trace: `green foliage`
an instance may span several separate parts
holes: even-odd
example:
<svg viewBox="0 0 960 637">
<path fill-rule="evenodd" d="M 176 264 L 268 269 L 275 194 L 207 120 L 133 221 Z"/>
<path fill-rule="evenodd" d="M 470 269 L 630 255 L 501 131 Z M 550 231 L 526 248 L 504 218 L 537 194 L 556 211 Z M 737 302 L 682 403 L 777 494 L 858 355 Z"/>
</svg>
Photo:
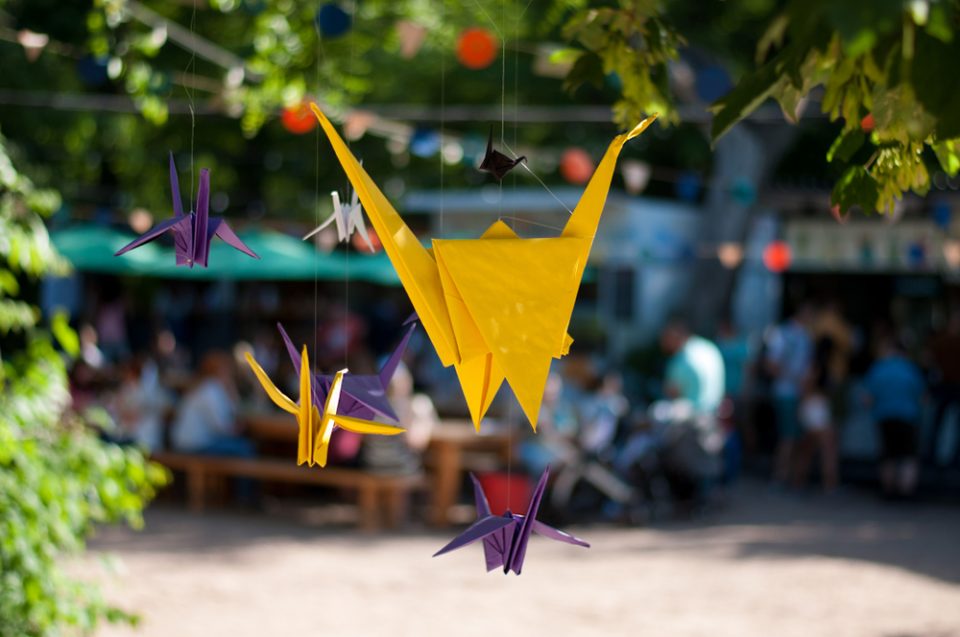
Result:
<svg viewBox="0 0 960 637">
<path fill-rule="evenodd" d="M 663 121 L 674 123 L 679 121 L 670 92 L 667 64 L 678 57 L 678 49 L 685 44 L 684 38 L 660 17 L 662 10 L 659 0 L 620 0 L 617 7 L 585 8 L 573 16 L 564 28 L 564 37 L 583 46 L 585 50 L 575 62 L 565 82 L 566 89 L 574 91 L 588 82 L 600 88 L 606 75 L 615 74 L 621 86 L 621 96 L 614 105 L 614 119 L 623 128 L 629 129 L 649 113 L 659 113 Z"/>
<path fill-rule="evenodd" d="M 0 137 L 0 255 L 10 267 L 0 271 L 0 343 L 4 344 L 0 379 L 0 634 L 32 637 L 91 633 L 102 619 L 131 621 L 135 618 L 108 605 L 94 586 L 67 576 L 63 562 L 81 553 L 96 523 L 122 521 L 136 527 L 142 525 L 141 510 L 165 478 L 163 469 L 146 461 L 140 451 L 103 442 L 82 416 L 71 412 L 65 361 L 53 346 L 49 332 L 38 329 L 39 311 L 20 297 L 23 281 L 66 270 L 67 265 L 50 243 L 40 216 L 49 214 L 58 206 L 55 193 L 36 190 L 30 180 L 16 170 Z M 51 320 L 53 332 L 68 353 L 76 353 L 77 341 L 64 316 L 56 316 Z"/>
<path fill-rule="evenodd" d="M 771 23 L 757 50 L 762 66 L 744 76 L 736 87 L 713 106 L 715 113 L 712 132 L 714 140 L 772 96 L 787 113 L 793 113 L 800 99 L 809 95 L 816 86 L 824 89 L 820 109 L 833 120 L 842 120 L 843 128 L 826 158 L 845 167 L 833 190 L 832 201 L 843 209 L 858 206 L 866 211 L 889 212 L 906 191 L 925 194 L 930 185 L 929 164 L 936 161 L 947 174 L 955 174 L 960 166 L 957 141 L 960 136 L 960 91 L 951 79 L 960 53 L 960 4 L 955 0 L 934 1 L 866 0 L 835 2 L 828 0 L 794 0 Z M 865 161 L 855 161 L 862 154 Z"/>
</svg>

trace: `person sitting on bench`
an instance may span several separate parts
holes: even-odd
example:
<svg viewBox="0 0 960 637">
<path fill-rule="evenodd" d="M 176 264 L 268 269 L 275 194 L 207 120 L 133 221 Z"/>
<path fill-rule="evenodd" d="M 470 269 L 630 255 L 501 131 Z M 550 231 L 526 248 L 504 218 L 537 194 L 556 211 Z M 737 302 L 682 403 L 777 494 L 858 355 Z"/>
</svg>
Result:
<svg viewBox="0 0 960 637">
<path fill-rule="evenodd" d="M 182 400 L 172 431 L 171 442 L 175 451 L 217 456 L 252 457 L 256 454 L 253 444 L 249 439 L 241 437 L 236 416 L 237 394 L 233 373 L 233 362 L 229 355 L 221 351 L 211 351 L 204 355 L 200 364 L 199 377 L 195 386 Z"/>
</svg>

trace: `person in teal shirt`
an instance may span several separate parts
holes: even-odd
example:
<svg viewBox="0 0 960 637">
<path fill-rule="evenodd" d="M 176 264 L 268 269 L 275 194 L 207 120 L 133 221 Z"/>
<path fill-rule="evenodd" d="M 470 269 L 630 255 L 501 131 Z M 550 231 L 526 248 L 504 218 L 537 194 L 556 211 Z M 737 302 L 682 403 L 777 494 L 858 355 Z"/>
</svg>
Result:
<svg viewBox="0 0 960 637">
<path fill-rule="evenodd" d="M 738 334 L 731 321 L 725 321 L 719 326 L 717 344 L 725 366 L 725 386 L 726 395 L 734 399 L 740 399 L 744 392 L 744 381 L 747 367 L 750 363 L 753 352 L 752 344 L 748 336 Z"/>
<path fill-rule="evenodd" d="M 661 347 L 670 357 L 667 363 L 664 386 L 665 395 L 672 399 L 682 399 L 688 401 L 698 413 L 705 415 L 713 415 L 720 406 L 725 394 L 725 370 L 722 356 L 716 345 L 705 338 L 692 334 L 683 320 L 673 319 L 663 329 L 661 335 Z"/>
</svg>

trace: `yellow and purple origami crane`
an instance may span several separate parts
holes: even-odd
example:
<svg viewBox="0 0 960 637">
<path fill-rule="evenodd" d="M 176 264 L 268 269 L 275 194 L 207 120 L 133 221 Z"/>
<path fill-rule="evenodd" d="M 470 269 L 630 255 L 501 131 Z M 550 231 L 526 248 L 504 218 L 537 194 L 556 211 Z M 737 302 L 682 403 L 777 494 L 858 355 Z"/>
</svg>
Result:
<svg viewBox="0 0 960 637">
<path fill-rule="evenodd" d="M 311 375 L 307 349 L 304 345 L 300 358 L 299 379 L 300 398 L 299 405 L 277 388 L 250 353 L 246 353 L 246 360 L 271 400 L 279 407 L 295 416 L 299 427 L 297 464 L 318 465 L 322 467 L 326 466 L 329 445 L 333 430 L 337 427 L 360 434 L 396 435 L 403 432 L 404 428 L 379 423 L 364 419 L 339 414 L 343 393 L 344 378 L 349 370 L 343 369 L 335 374 L 326 393 L 321 412 L 314 400 L 312 388 L 315 380 Z"/>
<path fill-rule="evenodd" d="M 522 239 L 502 221 L 494 222 L 478 240 L 432 240 L 432 248 L 424 247 L 360 164 L 318 105 L 310 104 L 371 221 L 442 363 L 456 369 L 475 428 L 479 429 L 481 421 L 504 379 L 509 383 L 531 425 L 535 430 L 551 360 L 566 355 L 572 342 L 567 331 L 578 290 L 621 149 L 626 141 L 641 134 L 657 117 L 649 117 L 628 132 L 613 139 L 559 238 Z"/>
</svg>

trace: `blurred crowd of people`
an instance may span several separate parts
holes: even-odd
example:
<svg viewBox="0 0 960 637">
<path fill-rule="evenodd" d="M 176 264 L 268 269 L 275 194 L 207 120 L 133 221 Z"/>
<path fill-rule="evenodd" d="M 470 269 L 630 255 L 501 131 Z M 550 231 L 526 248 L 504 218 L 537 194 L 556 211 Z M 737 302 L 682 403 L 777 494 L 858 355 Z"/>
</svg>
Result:
<svg viewBox="0 0 960 637">
<path fill-rule="evenodd" d="M 521 423 L 510 396 L 500 396 L 493 417 L 516 434 L 516 460 L 532 476 L 551 466 L 556 480 L 551 493 L 558 510 L 588 509 L 609 516 L 645 514 L 660 502 L 697 507 L 737 478 L 746 457 L 756 469 L 769 456 L 769 479 L 778 489 L 809 489 L 814 470 L 825 493 L 841 484 L 840 431 L 851 413 L 869 411 L 878 440 L 877 477 L 885 497 L 910 498 L 917 489 L 922 461 L 957 467 L 960 462 L 956 417 L 960 410 L 960 312 L 926 342 L 909 350 L 894 328 L 876 329 L 869 340 L 846 320 L 838 303 L 805 303 L 760 335 L 740 334 L 730 322 L 721 323 L 712 338 L 693 332 L 681 315 L 671 318 L 662 328 L 657 349 L 658 371 L 652 378 L 584 351 L 558 362 L 548 379 L 536 434 Z M 159 331 L 142 351 L 131 352 L 122 300 L 101 303 L 92 321 L 80 327 L 81 355 L 71 375 L 75 403 L 80 410 L 96 404 L 109 410 L 117 426 L 103 435 L 155 451 L 167 448 L 186 453 L 254 457 L 258 447 L 245 435 L 243 414 L 270 408 L 241 357 L 250 350 L 268 373 L 296 395 L 296 378 L 274 329 L 259 329 L 231 351 L 213 348 L 194 356 L 168 328 Z M 331 462 L 393 472 L 418 472 L 439 414 L 462 417 L 464 407 L 453 374 L 440 366 L 420 331 L 389 388 L 390 400 L 408 434 L 398 437 L 361 437 L 339 430 L 331 444 Z M 322 369 L 340 369 L 347 359 L 353 372 L 370 372 L 393 345 L 361 315 L 334 303 L 324 308 L 325 319 L 301 332 Z M 870 360 L 865 372 L 853 377 L 851 360 L 865 349 Z"/>
</svg>

